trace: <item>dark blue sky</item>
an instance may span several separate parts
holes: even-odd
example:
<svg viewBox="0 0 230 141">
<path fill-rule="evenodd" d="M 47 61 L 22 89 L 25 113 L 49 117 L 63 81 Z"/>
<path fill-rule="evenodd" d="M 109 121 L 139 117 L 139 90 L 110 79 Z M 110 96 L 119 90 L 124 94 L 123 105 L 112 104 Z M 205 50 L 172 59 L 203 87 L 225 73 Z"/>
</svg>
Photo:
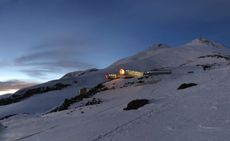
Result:
<svg viewBox="0 0 230 141">
<path fill-rule="evenodd" d="M 100 68 L 104 68 L 118 59 L 134 54 L 149 47 L 153 43 L 157 43 L 161 42 L 173 46 L 177 46 L 198 37 L 205 37 L 209 39 L 217 41 L 226 45 L 230 45 L 229 39 L 230 35 L 230 0 L 131 0 L 0 0 L 0 62 L 1 66 L 0 73 L 0 81 L 5 81 L 11 79 L 24 80 L 45 81 L 59 77 L 65 73 L 71 71 L 84 69 L 93 67 Z"/>
</svg>

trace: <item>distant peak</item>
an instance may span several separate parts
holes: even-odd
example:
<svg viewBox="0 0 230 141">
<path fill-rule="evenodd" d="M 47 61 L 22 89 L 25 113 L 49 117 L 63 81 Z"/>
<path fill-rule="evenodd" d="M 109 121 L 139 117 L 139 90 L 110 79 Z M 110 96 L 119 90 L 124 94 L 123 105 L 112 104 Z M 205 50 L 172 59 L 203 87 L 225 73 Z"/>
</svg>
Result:
<svg viewBox="0 0 230 141">
<path fill-rule="evenodd" d="M 223 48 L 224 46 L 214 41 L 209 40 L 205 38 L 199 37 L 201 38 L 197 38 L 186 44 L 186 45 L 195 46 L 208 46 L 212 47 Z"/>
</svg>

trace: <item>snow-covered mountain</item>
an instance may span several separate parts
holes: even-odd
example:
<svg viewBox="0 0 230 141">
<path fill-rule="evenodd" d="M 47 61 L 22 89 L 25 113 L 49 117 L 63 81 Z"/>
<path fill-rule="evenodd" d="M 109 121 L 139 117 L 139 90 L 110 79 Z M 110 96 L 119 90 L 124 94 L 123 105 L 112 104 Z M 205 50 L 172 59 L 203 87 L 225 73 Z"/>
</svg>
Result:
<svg viewBox="0 0 230 141">
<path fill-rule="evenodd" d="M 198 57 L 210 54 L 221 54 L 226 55 L 224 54 L 229 53 L 229 49 L 224 47 L 221 45 L 212 41 L 207 41 L 209 40 L 202 38 L 198 38 L 200 39 L 195 39 L 188 43 L 179 47 L 175 48 L 171 48 L 166 45 L 162 44 L 157 44 L 152 47 L 148 50 L 127 58 L 119 60 L 120 61 L 116 62 L 110 66 L 110 68 L 119 67 L 117 68 L 122 67 L 134 69 L 146 70 L 154 68 L 165 67 L 177 67 L 182 64 L 189 62 L 197 58 Z"/>
<path fill-rule="evenodd" d="M 77 140 L 84 141 L 114 140 L 127 141 L 131 140 L 136 141 L 142 140 L 147 141 L 155 140 L 160 141 L 172 140 L 173 141 L 192 141 L 196 140 L 223 141 L 229 141 L 230 137 L 230 97 L 229 93 L 230 89 L 230 49 L 218 43 L 203 38 L 199 38 L 178 47 L 172 47 L 162 44 L 156 44 L 144 51 L 132 56 L 119 60 L 108 67 L 100 70 L 96 69 L 68 73 L 59 79 L 28 88 L 20 90 L 11 96 L 0 100 L 0 140 L 7 141 L 19 140 L 28 141 L 34 140 L 43 141 L 73 141 Z M 119 68 L 142 70 L 144 71 L 164 68 L 172 70 L 172 74 L 151 76 L 142 78 L 120 79 L 110 81 L 106 81 L 104 75 L 107 73 L 118 73 Z M 127 103 L 137 99 L 147 101 L 146 105 L 135 110 L 128 110 Z M 77 92 L 82 88 L 89 88 L 90 92 L 83 96 Z"/>
</svg>

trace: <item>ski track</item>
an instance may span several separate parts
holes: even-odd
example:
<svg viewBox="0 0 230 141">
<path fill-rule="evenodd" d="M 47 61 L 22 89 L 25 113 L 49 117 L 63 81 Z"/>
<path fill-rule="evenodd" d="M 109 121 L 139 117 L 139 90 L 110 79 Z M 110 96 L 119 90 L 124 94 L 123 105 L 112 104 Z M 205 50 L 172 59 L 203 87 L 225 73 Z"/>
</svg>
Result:
<svg viewBox="0 0 230 141">
<path fill-rule="evenodd" d="M 58 126 L 53 126 L 51 127 L 38 132 L 25 136 L 18 139 L 12 140 L 15 141 L 20 141 L 31 137 L 45 132 L 51 129 L 53 129 L 57 127 Z"/>
</svg>

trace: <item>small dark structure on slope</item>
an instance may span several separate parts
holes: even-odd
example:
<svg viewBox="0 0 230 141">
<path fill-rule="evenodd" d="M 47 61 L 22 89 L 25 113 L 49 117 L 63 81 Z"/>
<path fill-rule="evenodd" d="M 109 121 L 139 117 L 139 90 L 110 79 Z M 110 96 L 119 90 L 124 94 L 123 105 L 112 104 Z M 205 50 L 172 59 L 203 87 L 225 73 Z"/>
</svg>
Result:
<svg viewBox="0 0 230 141">
<path fill-rule="evenodd" d="M 83 95 L 88 94 L 86 93 L 90 90 L 86 88 L 81 88 L 79 91 L 79 95 Z"/>
</svg>

